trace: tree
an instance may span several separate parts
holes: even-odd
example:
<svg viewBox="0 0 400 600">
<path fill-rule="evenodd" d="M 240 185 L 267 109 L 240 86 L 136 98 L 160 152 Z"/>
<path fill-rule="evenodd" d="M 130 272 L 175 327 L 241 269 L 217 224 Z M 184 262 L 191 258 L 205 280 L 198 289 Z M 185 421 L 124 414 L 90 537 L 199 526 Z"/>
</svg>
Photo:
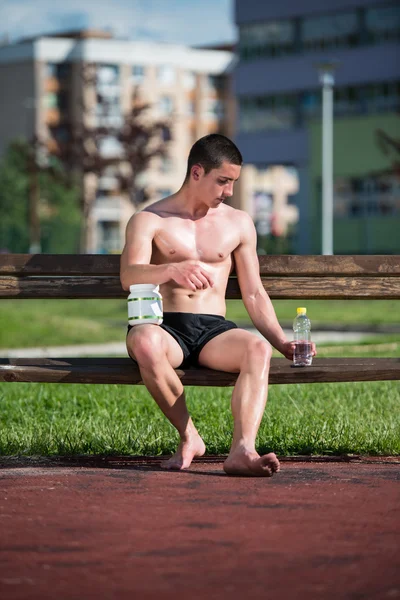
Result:
<svg viewBox="0 0 400 600">
<path fill-rule="evenodd" d="M 28 198 L 29 190 L 28 188 L 29 182 L 27 174 L 25 158 L 14 148 L 10 146 L 3 158 L 0 164 L 0 250 L 19 253 L 23 252 L 27 252 L 30 244 L 29 235 Z"/>
<path fill-rule="evenodd" d="M 68 142 L 60 144 L 58 156 L 70 171 L 77 173 L 81 181 L 80 206 L 82 221 L 80 244 L 81 251 L 85 252 L 88 246 L 89 232 L 89 221 L 96 197 L 94 186 L 89 189 L 88 176 L 93 175 L 96 180 L 111 166 L 116 168 L 121 191 L 127 193 L 135 207 L 139 204 L 143 196 L 142 191 L 138 185 L 138 176 L 146 170 L 152 158 L 156 156 L 165 155 L 167 151 L 166 144 L 171 139 L 169 122 L 151 121 L 145 118 L 151 105 L 140 103 L 137 89 L 133 95 L 131 108 L 122 118 L 122 125 L 112 125 L 111 112 L 111 102 L 101 91 L 98 80 L 98 70 L 96 65 L 91 63 L 82 66 L 81 77 L 82 96 L 78 112 L 79 118 L 69 123 L 68 130 Z M 103 150 L 104 141 L 114 139 L 118 144 L 117 152 L 107 155 Z M 97 122 L 93 123 L 93 91 L 96 95 L 95 105 Z M 92 103 L 87 99 L 91 92 Z"/>
<path fill-rule="evenodd" d="M 171 123 L 161 120 L 146 123 L 146 116 L 151 107 L 149 103 L 141 104 L 137 89 L 133 95 L 131 111 L 125 116 L 124 124 L 118 135 L 118 139 L 123 148 L 124 163 L 129 167 L 125 174 L 121 173 L 119 177 L 122 190 L 127 192 L 133 205 L 137 207 L 143 199 L 143 190 L 138 183 L 139 175 L 146 171 L 152 159 L 157 156 L 163 157 L 167 156 L 168 144 L 171 140 Z"/>
<path fill-rule="evenodd" d="M 393 173 L 400 176 L 400 138 L 396 139 L 381 129 L 375 131 L 377 143 L 383 153 L 391 158 L 392 164 Z"/>
<path fill-rule="evenodd" d="M 45 252 L 64 253 L 77 252 L 80 223 L 77 188 L 67 180 L 60 164 L 52 158 L 46 164 L 38 151 L 40 141 L 36 139 L 30 144 L 23 140 L 17 140 L 11 143 L 0 165 L 0 212 L 2 216 L 0 223 L 0 248 L 13 252 L 30 252 L 34 243 Z"/>
</svg>

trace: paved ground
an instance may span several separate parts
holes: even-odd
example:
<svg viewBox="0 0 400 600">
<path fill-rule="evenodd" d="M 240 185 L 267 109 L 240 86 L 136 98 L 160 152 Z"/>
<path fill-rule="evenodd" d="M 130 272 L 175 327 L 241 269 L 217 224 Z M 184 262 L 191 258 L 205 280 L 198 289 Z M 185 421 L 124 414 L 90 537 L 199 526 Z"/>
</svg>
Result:
<svg viewBox="0 0 400 600">
<path fill-rule="evenodd" d="M 42 462 L 16 465 L 8 460 L 0 464 L 0 597 L 5 600 L 55 599 L 60 600 L 191 599 L 342 600 L 390 600 L 400 598 L 399 519 L 400 481 L 400 461 L 393 459 L 375 462 L 283 462 L 282 471 L 271 479 L 230 478 L 223 473 L 221 459 L 197 460 L 189 471 L 180 473 L 162 471 L 155 460 L 115 459 L 107 462 L 87 462 L 87 466 Z"/>
</svg>

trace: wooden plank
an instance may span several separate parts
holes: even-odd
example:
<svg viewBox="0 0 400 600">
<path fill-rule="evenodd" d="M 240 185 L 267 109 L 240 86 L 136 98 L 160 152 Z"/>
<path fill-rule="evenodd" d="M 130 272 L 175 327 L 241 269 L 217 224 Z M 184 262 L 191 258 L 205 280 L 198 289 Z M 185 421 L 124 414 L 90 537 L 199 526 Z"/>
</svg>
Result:
<svg viewBox="0 0 400 600">
<path fill-rule="evenodd" d="M 79 277 L 11 277 L 0 277 L 0 298 L 32 299 L 57 298 L 78 299 L 127 298 L 129 293 L 122 289 L 119 278 L 114 276 L 102 277 L 91 276 Z"/>
<path fill-rule="evenodd" d="M 94 384 L 142 384 L 139 370 L 129 358 L 21 359 L 0 359 L 0 381 L 11 382 L 81 383 Z M 270 384 L 282 384 L 392 380 L 400 380 L 400 358 L 315 358 L 311 367 L 303 368 L 293 368 L 291 363 L 283 358 L 272 358 L 270 380 Z M 209 386 L 234 386 L 238 375 L 203 368 L 193 369 L 181 370 L 176 371 L 184 385 Z"/>
<path fill-rule="evenodd" d="M 379 276 L 394 277 L 400 275 L 400 255 L 381 255 L 327 256 L 311 255 L 303 256 L 281 255 L 273 256 L 259 256 L 260 268 L 261 275 L 278 276 L 312 276 L 317 277 L 329 275 L 342 276 L 350 275 L 357 276 Z M 45 276 L 49 275 L 68 276 L 90 275 L 95 276 L 106 275 L 119 276 L 120 255 L 64 255 L 40 254 L 36 255 L 22 254 L 0 254 L 0 275 L 28 276 L 41 275 Z"/>
<path fill-rule="evenodd" d="M 355 299 L 359 298 L 380 299 L 400 299 L 400 278 L 390 277 L 375 277 L 371 278 L 359 277 L 302 277 L 263 278 L 263 285 L 272 299 Z M 119 277 L 40 277 L 14 277 L 6 276 L 0 278 L 0 298 L 13 298 L 18 299 L 37 298 L 76 298 L 80 299 L 109 298 L 127 298 L 128 293 L 123 290 L 120 284 Z M 231 299 L 241 299 L 237 278 L 230 278 L 227 285 L 226 298 Z"/>
<path fill-rule="evenodd" d="M 351 256 L 343 255 L 331 256 L 309 255 L 303 256 L 281 255 L 276 256 L 259 256 L 260 270 L 260 274 L 267 276 L 301 276 L 324 277 L 329 275 L 334 276 L 349 276 L 366 277 L 381 276 L 392 277 L 400 276 L 400 255 L 357 255 Z"/>
<path fill-rule="evenodd" d="M 0 254 L 0 275 L 29 276 L 39 276 L 56 275 L 61 276 L 100 275 L 104 276 L 108 275 L 115 276 L 119 276 L 120 255 L 116 255 L 56 254 Z"/>
</svg>

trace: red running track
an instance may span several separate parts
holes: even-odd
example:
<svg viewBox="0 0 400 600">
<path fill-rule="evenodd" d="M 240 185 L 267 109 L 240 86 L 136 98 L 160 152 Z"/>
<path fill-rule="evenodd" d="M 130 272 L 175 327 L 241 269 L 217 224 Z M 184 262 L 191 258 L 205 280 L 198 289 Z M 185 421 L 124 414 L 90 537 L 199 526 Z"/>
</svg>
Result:
<svg viewBox="0 0 400 600">
<path fill-rule="evenodd" d="M 0 461 L 0 597 L 4 600 L 104 600 L 190 599 L 341 600 L 400 600 L 399 522 L 400 464 L 394 459 L 380 463 L 282 462 L 282 471 L 270 479 L 229 477 L 224 474 L 221 460 L 197 460 L 187 472 L 164 472 L 151 460 L 105 463 L 103 468 L 34 464 L 18 468 Z"/>
</svg>

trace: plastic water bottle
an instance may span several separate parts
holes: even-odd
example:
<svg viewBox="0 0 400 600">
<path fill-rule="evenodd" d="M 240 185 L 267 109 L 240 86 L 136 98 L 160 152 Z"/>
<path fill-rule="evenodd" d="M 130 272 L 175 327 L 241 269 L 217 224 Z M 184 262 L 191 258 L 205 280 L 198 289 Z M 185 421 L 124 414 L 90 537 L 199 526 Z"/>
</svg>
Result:
<svg viewBox="0 0 400 600">
<path fill-rule="evenodd" d="M 312 363 L 311 328 L 311 323 L 306 313 L 306 308 L 302 307 L 297 308 L 297 315 L 293 322 L 293 327 L 295 347 L 293 358 L 293 366 L 300 367 L 310 366 Z"/>
</svg>

